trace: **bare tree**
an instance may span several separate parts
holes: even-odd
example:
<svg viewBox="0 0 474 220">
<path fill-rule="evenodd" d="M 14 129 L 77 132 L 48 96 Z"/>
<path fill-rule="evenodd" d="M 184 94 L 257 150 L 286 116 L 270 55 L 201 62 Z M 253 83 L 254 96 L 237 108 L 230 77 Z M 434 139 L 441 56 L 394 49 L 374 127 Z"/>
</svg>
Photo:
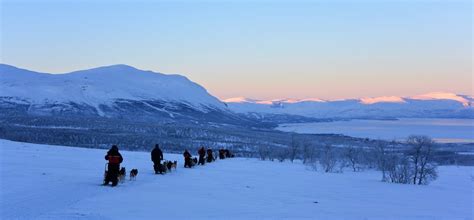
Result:
<svg viewBox="0 0 474 220">
<path fill-rule="evenodd" d="M 409 184 L 413 175 L 412 169 L 412 165 L 409 160 L 405 157 L 399 157 L 393 154 L 392 154 L 387 162 L 388 166 L 388 171 L 390 179 L 391 182 L 394 183 Z"/>
<path fill-rule="evenodd" d="M 292 134 L 292 139 L 289 148 L 288 156 L 290 161 L 293 162 L 296 158 L 298 154 L 299 148 L 299 143 L 295 140 L 295 136 L 296 135 Z"/>
<path fill-rule="evenodd" d="M 279 162 L 284 162 L 286 158 L 287 160 L 288 154 L 288 149 L 286 148 L 282 148 L 274 151 L 277 159 L 278 159 Z"/>
<path fill-rule="evenodd" d="M 360 164 L 362 159 L 363 153 L 361 149 L 357 147 L 350 146 L 345 149 L 344 156 L 347 161 L 353 170 L 355 172 L 360 170 Z"/>
<path fill-rule="evenodd" d="M 308 166 L 315 171 L 318 170 L 320 156 L 321 152 L 320 148 L 316 145 L 313 144 L 309 141 L 304 141 L 302 147 L 302 153 L 303 163 Z"/>
<path fill-rule="evenodd" d="M 312 143 L 312 142 L 308 140 L 304 140 L 302 144 L 302 150 L 301 155 L 303 160 L 303 164 L 308 164 L 306 163 L 312 164 L 316 161 L 318 157 L 318 153 L 317 146 Z"/>
<path fill-rule="evenodd" d="M 322 166 L 325 172 L 332 172 L 337 163 L 337 159 L 335 154 L 336 154 L 333 148 L 334 148 L 332 145 L 328 144 L 323 147 L 323 148 L 320 155 L 320 163 Z"/>
<path fill-rule="evenodd" d="M 382 181 L 384 181 L 384 182 L 388 180 L 387 175 L 388 168 L 390 167 L 389 160 L 390 159 L 389 156 L 388 145 L 385 143 L 384 142 L 380 142 L 376 147 L 375 152 L 374 151 L 377 164 L 377 168 L 381 171 L 382 171 Z"/>
<path fill-rule="evenodd" d="M 266 160 L 267 158 L 270 159 L 269 156 L 270 158 L 270 150 L 268 146 L 263 146 L 263 145 L 258 147 L 258 153 L 261 160 Z"/>
<path fill-rule="evenodd" d="M 407 138 L 407 142 L 411 147 L 408 153 L 409 157 L 413 160 L 413 174 L 412 183 L 420 185 L 423 184 L 427 184 L 429 181 L 437 178 L 436 168 L 436 164 L 434 164 L 432 160 L 433 152 L 433 147 L 434 143 L 432 139 L 426 136 L 417 136 L 413 135 Z"/>
</svg>

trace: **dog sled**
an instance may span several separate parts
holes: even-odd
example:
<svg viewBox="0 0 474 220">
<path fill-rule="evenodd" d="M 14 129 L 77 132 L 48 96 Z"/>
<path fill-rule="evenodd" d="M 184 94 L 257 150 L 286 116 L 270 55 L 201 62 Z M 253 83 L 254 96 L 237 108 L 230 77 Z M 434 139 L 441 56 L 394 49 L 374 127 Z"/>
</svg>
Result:
<svg viewBox="0 0 474 220">
<path fill-rule="evenodd" d="M 117 175 L 117 183 L 123 183 L 125 179 L 126 175 L 126 172 L 125 167 L 120 167 L 119 171 Z M 103 185 L 107 185 L 111 180 L 108 181 L 107 176 L 108 178 L 108 171 L 109 173 L 108 167 L 109 163 L 105 163 L 103 179 Z"/>
</svg>

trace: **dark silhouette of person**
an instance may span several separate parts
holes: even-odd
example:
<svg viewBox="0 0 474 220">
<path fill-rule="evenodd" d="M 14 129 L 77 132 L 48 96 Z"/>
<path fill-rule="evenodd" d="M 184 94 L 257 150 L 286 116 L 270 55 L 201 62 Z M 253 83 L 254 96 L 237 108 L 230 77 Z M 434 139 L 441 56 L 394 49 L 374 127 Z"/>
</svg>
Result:
<svg viewBox="0 0 474 220">
<path fill-rule="evenodd" d="M 224 152 L 225 152 L 225 156 L 226 158 L 230 158 L 233 157 L 233 156 L 229 150 L 227 149 L 225 149 Z"/>
<path fill-rule="evenodd" d="M 184 165 L 185 168 L 191 168 L 192 166 L 192 157 L 191 159 L 192 155 L 187 151 L 189 150 L 185 150 L 185 152 L 183 154 L 185 162 Z"/>
<path fill-rule="evenodd" d="M 205 160 L 206 150 L 205 151 L 204 147 L 201 147 L 198 151 L 199 158 L 198 163 L 199 165 L 203 165 L 205 164 Z"/>
<path fill-rule="evenodd" d="M 104 185 L 108 185 L 110 181 L 111 183 L 112 181 L 112 186 L 116 186 L 118 182 L 118 176 L 120 168 L 120 164 L 123 162 L 123 158 L 121 154 L 120 154 L 117 146 L 113 145 L 109 151 L 107 153 L 104 160 L 108 160 L 108 170 L 104 183 Z"/>
<path fill-rule="evenodd" d="M 208 149 L 207 152 L 207 162 L 210 163 L 214 161 L 215 159 L 213 155 L 213 151 L 210 149 Z"/>
<path fill-rule="evenodd" d="M 219 149 L 219 159 L 225 159 L 225 151 L 223 149 Z"/>
<path fill-rule="evenodd" d="M 155 174 L 159 174 L 158 173 L 162 174 L 162 170 L 163 170 L 161 166 L 162 166 L 161 162 L 163 159 L 163 154 L 161 149 L 160 149 L 158 144 L 156 144 L 154 148 L 151 152 L 151 159 L 154 165 L 153 165 L 155 173 Z"/>
</svg>

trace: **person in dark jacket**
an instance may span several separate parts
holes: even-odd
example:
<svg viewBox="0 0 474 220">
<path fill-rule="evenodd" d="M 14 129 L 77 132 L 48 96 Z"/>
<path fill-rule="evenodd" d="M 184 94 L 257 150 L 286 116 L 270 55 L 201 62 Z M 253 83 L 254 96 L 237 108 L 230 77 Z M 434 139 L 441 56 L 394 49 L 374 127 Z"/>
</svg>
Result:
<svg viewBox="0 0 474 220">
<path fill-rule="evenodd" d="M 225 159 L 225 151 L 223 149 L 219 149 L 219 159 Z"/>
<path fill-rule="evenodd" d="M 154 164 L 154 168 L 155 174 L 159 174 L 158 173 L 162 174 L 162 166 L 161 162 L 163 159 L 163 154 L 161 149 L 160 149 L 158 144 L 157 143 L 151 153 L 151 159 Z"/>
<path fill-rule="evenodd" d="M 229 150 L 227 149 L 225 149 L 224 152 L 225 152 L 225 156 L 226 158 L 230 158 L 233 157 Z"/>
<path fill-rule="evenodd" d="M 192 166 L 192 157 L 191 159 L 192 155 L 187 151 L 189 150 L 185 150 L 185 152 L 183 154 L 185 162 L 184 165 L 185 168 L 191 168 Z"/>
<path fill-rule="evenodd" d="M 203 165 L 205 164 L 205 160 L 206 150 L 205 151 L 204 147 L 201 147 L 198 151 L 199 158 L 198 163 L 198 165 Z"/>
<path fill-rule="evenodd" d="M 104 183 L 104 185 L 108 185 L 110 181 L 111 183 L 112 181 L 112 186 L 116 186 L 118 182 L 118 177 L 120 166 L 120 165 L 123 161 L 123 157 L 122 156 L 119 152 L 117 145 L 113 145 L 109 151 L 107 153 L 104 160 L 108 160 L 108 169 L 106 177 Z"/>
<path fill-rule="evenodd" d="M 212 149 L 207 149 L 207 162 L 210 163 L 214 161 L 215 159 L 213 155 L 213 153 Z"/>
</svg>

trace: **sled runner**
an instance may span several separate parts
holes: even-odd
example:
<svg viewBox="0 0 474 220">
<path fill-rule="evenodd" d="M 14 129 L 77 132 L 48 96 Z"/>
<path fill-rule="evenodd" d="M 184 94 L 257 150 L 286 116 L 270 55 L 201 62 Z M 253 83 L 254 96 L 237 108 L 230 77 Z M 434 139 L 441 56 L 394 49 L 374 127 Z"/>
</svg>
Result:
<svg viewBox="0 0 474 220">
<path fill-rule="evenodd" d="M 108 168 L 108 163 L 106 163 L 105 166 L 103 180 L 103 184 L 104 186 L 107 182 L 107 178 Z"/>
</svg>

